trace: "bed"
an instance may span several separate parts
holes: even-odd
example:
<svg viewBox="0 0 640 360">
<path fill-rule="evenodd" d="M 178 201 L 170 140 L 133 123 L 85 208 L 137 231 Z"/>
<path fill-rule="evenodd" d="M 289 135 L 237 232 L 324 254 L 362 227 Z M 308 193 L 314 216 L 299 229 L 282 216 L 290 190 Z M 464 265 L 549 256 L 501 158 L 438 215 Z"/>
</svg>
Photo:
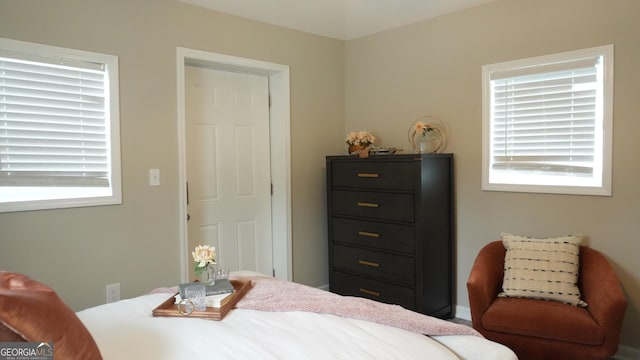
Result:
<svg viewBox="0 0 640 360">
<path fill-rule="evenodd" d="M 87 309 L 74 314 L 78 323 L 72 322 L 73 327 L 84 327 L 89 335 L 80 342 L 73 343 L 62 334 L 69 333 L 70 329 L 56 329 L 52 340 L 57 357 L 65 350 L 65 358 L 142 359 L 407 359 L 518 359 L 510 349 L 479 336 L 472 328 L 417 314 L 394 305 L 387 305 L 364 299 L 345 297 L 302 285 L 244 272 L 231 274 L 233 279 L 251 280 L 253 286 L 221 322 L 189 317 L 153 317 L 152 311 L 172 296 L 175 288 L 157 289 L 149 294 Z M 0 314 L 7 299 L 0 281 Z M 30 309 L 22 316 L 39 316 Z M 72 337 L 79 339 L 83 336 L 76 331 Z M 23 333 L 23 338 L 29 341 L 44 341 L 31 339 Z M 421 333 L 435 331 L 430 337 Z M 9 320 L 0 316 L 5 326 Z M 86 342 L 93 342 L 93 346 L 84 346 Z M 290 296 L 293 290 L 297 296 Z M 91 353 L 97 349 L 100 354 Z"/>
</svg>

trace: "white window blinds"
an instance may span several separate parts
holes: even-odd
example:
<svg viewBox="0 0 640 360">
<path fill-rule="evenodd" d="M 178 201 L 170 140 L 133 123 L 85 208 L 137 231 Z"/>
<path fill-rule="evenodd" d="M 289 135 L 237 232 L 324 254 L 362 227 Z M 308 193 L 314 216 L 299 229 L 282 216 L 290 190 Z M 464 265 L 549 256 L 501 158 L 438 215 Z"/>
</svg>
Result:
<svg viewBox="0 0 640 360">
<path fill-rule="evenodd" d="M 598 77 L 599 57 L 591 59 L 529 69 L 518 75 L 509 72 L 492 74 L 493 106 L 492 152 L 494 169 L 516 169 L 521 171 L 557 173 L 567 173 L 573 176 L 592 176 L 594 169 L 596 144 L 597 92 L 602 86 L 602 76 Z"/>
<path fill-rule="evenodd" d="M 0 57 L 0 186 L 80 186 L 105 187 L 109 186 L 108 112 L 106 91 L 108 79 L 105 73 L 104 65 L 87 62 L 25 56 L 6 56 L 7 52 L 1 52 Z"/>
<path fill-rule="evenodd" d="M 483 189 L 487 190 L 604 195 L 611 195 L 611 148 L 613 88 L 613 45 L 586 49 L 483 66 Z"/>
</svg>

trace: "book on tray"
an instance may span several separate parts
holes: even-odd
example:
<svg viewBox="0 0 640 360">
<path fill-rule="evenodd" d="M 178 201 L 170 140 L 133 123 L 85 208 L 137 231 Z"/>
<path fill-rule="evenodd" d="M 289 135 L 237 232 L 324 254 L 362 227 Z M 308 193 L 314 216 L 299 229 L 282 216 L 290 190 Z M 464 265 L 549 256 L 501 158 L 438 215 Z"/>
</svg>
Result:
<svg viewBox="0 0 640 360">
<path fill-rule="evenodd" d="M 233 293 L 222 293 L 224 294 L 210 295 L 205 297 L 205 303 L 207 307 L 219 308 L 225 305 L 232 297 Z"/>
<path fill-rule="evenodd" d="M 206 291 L 207 296 L 213 295 L 234 293 L 234 286 L 230 283 L 228 279 L 219 279 L 212 285 L 205 285 Z M 190 283 L 179 284 L 179 292 L 181 297 L 184 297 L 184 291 L 188 286 L 195 285 L 199 285 L 202 283 L 196 282 L 188 282 Z"/>
</svg>

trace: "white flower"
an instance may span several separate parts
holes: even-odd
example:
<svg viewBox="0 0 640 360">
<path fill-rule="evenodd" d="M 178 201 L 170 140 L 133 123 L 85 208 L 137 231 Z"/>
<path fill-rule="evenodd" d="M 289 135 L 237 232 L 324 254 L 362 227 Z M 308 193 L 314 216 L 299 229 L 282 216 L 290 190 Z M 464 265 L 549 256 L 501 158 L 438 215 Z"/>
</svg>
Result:
<svg viewBox="0 0 640 360">
<path fill-rule="evenodd" d="M 193 258 L 196 263 L 196 268 L 203 268 L 210 264 L 214 265 L 216 264 L 215 257 L 216 256 L 215 247 L 207 245 L 198 245 L 192 253 Z"/>
<path fill-rule="evenodd" d="M 360 131 L 358 132 L 350 132 L 345 140 L 347 144 L 352 145 L 358 145 L 367 146 L 373 144 L 376 139 L 372 134 L 366 131 Z"/>
</svg>

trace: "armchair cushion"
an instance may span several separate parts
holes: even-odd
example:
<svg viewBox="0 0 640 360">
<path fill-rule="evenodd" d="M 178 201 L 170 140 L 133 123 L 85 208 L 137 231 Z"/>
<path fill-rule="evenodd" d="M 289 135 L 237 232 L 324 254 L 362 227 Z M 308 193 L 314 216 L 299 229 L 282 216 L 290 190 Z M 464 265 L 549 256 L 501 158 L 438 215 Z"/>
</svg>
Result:
<svg viewBox="0 0 640 360">
<path fill-rule="evenodd" d="M 503 290 L 499 296 L 504 297 L 519 297 L 551 300 L 579 306 L 587 306 L 580 298 L 580 291 L 578 287 L 579 253 L 579 246 L 582 239 L 581 235 L 571 235 L 554 238 L 535 238 L 503 233 L 502 240 L 506 251 L 504 269 Z"/>
<path fill-rule="evenodd" d="M 485 329 L 499 332 L 566 342 L 589 345 L 601 345 L 604 341 L 604 331 L 595 321 L 586 309 L 558 302 L 523 298 L 497 298 L 482 317 L 482 322 Z"/>
</svg>

